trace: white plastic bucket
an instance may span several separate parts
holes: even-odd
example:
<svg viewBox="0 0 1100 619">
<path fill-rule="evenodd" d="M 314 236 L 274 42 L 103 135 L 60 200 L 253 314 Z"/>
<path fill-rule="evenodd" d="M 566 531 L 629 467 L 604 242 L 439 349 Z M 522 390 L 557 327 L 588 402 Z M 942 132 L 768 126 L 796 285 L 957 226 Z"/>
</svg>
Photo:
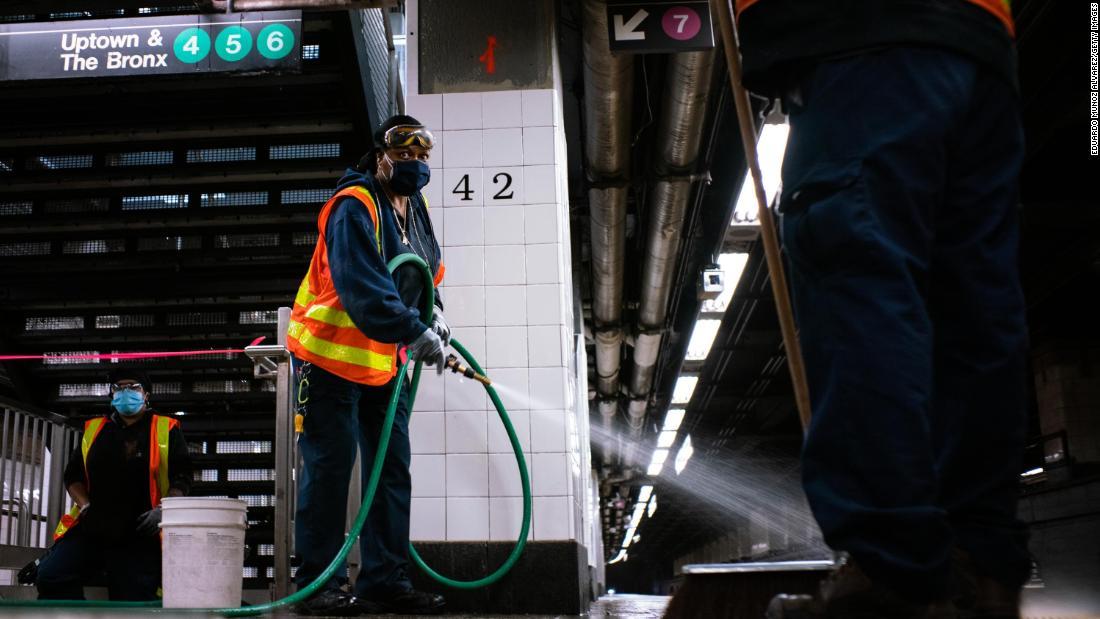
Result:
<svg viewBox="0 0 1100 619">
<path fill-rule="evenodd" d="M 216 608 L 239 607 L 241 602 L 245 533 L 247 522 L 247 506 L 245 501 L 237 499 L 194 497 L 167 497 L 162 500 L 162 583 L 164 608 Z"/>
</svg>

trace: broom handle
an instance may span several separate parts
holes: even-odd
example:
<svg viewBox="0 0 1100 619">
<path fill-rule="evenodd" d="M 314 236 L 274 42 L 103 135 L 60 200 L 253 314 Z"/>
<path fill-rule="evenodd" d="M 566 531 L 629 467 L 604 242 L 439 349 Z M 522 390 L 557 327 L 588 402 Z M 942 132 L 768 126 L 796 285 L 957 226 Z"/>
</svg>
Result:
<svg viewBox="0 0 1100 619">
<path fill-rule="evenodd" d="M 804 433 L 808 428 L 811 416 L 811 406 L 805 368 L 797 333 L 773 215 L 767 204 L 756 147 L 756 133 L 753 121 L 749 95 L 742 84 L 742 71 L 733 11 L 729 0 L 710 0 L 718 17 L 745 156 L 753 180 L 766 259 L 783 340 L 787 355 L 796 404 Z"/>
</svg>

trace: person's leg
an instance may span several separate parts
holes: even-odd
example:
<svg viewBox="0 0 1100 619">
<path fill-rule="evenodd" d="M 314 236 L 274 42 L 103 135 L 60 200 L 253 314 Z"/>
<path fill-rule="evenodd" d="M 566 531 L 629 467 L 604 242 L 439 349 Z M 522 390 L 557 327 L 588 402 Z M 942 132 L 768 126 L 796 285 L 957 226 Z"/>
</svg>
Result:
<svg viewBox="0 0 1100 619">
<path fill-rule="evenodd" d="M 161 549 L 159 537 L 141 537 L 143 538 L 122 540 L 117 544 L 110 545 L 105 549 L 106 557 L 107 584 L 110 599 L 120 601 L 150 601 L 159 599 L 158 592 L 161 585 Z"/>
<path fill-rule="evenodd" d="M 304 432 L 298 436 L 298 446 L 304 462 L 299 482 L 295 532 L 295 551 L 301 561 L 295 579 L 299 587 L 307 586 L 331 563 L 345 540 L 347 491 L 355 458 L 356 415 L 359 396 L 359 386 L 312 365 L 306 371 L 308 384 L 298 388 L 308 388 L 305 405 Z M 337 589 L 347 582 L 342 569 L 325 583 L 324 589 Z"/>
<path fill-rule="evenodd" d="M 83 585 L 103 564 L 101 555 L 93 538 L 78 524 L 56 543 L 39 564 L 36 583 L 39 599 L 74 600 L 85 600 Z"/>
<path fill-rule="evenodd" d="M 945 139 L 969 93 L 970 75 L 955 65 L 955 57 L 946 52 L 921 49 L 893 49 L 824 63 L 806 77 L 791 98 L 791 133 L 783 170 L 783 240 L 790 259 L 792 287 L 813 405 L 813 417 L 803 452 L 803 483 L 811 507 L 829 546 L 849 552 L 871 578 L 912 599 L 928 601 L 946 596 L 951 533 L 944 510 L 936 504 L 938 490 L 929 421 L 932 386 L 933 326 L 926 306 L 935 208 L 942 200 L 946 182 Z"/>
<path fill-rule="evenodd" d="M 411 450 L 408 429 L 408 382 L 400 381 L 401 392 L 379 483 L 368 518 L 360 535 L 361 569 L 355 585 L 356 595 L 370 599 L 380 597 L 392 592 L 411 588 L 408 572 L 408 557 L 411 492 Z M 393 387 L 393 383 L 382 387 L 364 387 L 359 414 L 362 495 L 366 498 L 367 484 L 377 451 L 384 418 Z"/>
<path fill-rule="evenodd" d="M 1017 177 L 1025 154 L 1018 99 L 1010 85 L 988 71 L 980 75 L 969 108 L 949 143 L 950 172 L 945 204 L 936 216 L 936 240 L 933 254 L 931 307 L 935 330 L 935 370 L 934 429 L 941 483 L 940 504 L 948 512 L 958 547 L 969 555 L 978 571 L 1013 589 L 1019 589 L 1031 570 L 1024 524 L 1015 517 L 1026 422 L 1025 393 L 1027 332 L 1024 301 L 1018 271 L 1019 223 L 1017 209 Z"/>
</svg>

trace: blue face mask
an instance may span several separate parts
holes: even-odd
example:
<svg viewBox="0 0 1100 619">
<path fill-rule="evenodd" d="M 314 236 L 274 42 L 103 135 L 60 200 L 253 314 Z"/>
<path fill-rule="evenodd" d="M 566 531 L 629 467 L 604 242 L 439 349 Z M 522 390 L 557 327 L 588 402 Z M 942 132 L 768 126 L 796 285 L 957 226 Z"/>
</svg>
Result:
<svg viewBox="0 0 1100 619">
<path fill-rule="evenodd" d="M 392 162 L 392 172 L 389 180 L 390 188 L 395 194 L 403 196 L 411 196 L 428 184 L 430 177 L 430 167 L 426 162 L 417 160 Z"/>
<path fill-rule="evenodd" d="M 114 408 L 122 415 L 127 416 L 135 415 L 141 411 L 144 405 L 144 395 L 132 390 L 127 389 L 117 392 L 113 397 L 111 403 Z"/>
</svg>

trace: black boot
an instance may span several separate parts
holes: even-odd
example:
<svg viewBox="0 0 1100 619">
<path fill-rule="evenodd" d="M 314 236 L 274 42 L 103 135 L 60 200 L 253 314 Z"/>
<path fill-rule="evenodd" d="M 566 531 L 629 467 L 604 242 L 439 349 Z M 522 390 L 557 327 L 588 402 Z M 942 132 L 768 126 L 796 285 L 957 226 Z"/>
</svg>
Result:
<svg viewBox="0 0 1100 619">
<path fill-rule="evenodd" d="M 295 612 L 302 615 L 331 616 L 358 616 L 362 611 L 359 602 L 355 597 L 338 589 L 326 589 L 314 595 L 296 606 Z"/>
<path fill-rule="evenodd" d="M 384 612 L 399 614 L 437 614 L 441 612 L 446 604 L 443 595 L 419 591 L 409 588 L 381 597 L 372 598 L 371 601 Z"/>
</svg>

